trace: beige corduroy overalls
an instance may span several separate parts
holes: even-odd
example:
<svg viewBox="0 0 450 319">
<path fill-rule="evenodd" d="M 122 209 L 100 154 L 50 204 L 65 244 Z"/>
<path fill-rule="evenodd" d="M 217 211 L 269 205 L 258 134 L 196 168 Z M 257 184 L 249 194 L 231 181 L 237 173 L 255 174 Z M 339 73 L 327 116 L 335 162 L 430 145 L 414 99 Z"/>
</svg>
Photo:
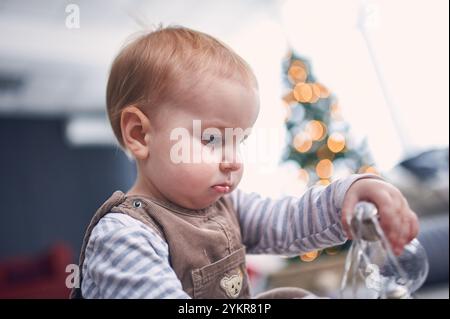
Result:
<svg viewBox="0 0 450 319">
<path fill-rule="evenodd" d="M 191 210 L 180 207 L 172 203 L 158 201 L 139 195 L 126 196 L 122 191 L 117 191 L 97 210 L 86 231 L 81 251 L 79 265 L 81 271 L 85 257 L 85 250 L 93 229 L 101 218 L 109 213 L 123 213 L 140 221 L 152 229 L 168 243 L 170 264 L 181 282 L 183 290 L 193 298 L 250 298 L 249 281 L 245 261 L 245 248 L 242 242 L 239 221 L 229 198 L 225 196 L 207 208 L 199 210 Z M 309 294 L 303 290 L 296 288 L 275 289 L 260 295 L 264 298 L 302 298 Z M 71 298 L 82 298 L 81 288 L 77 288 L 72 291 Z M 82 273 L 80 273 L 80 287 L 81 287 Z"/>
</svg>

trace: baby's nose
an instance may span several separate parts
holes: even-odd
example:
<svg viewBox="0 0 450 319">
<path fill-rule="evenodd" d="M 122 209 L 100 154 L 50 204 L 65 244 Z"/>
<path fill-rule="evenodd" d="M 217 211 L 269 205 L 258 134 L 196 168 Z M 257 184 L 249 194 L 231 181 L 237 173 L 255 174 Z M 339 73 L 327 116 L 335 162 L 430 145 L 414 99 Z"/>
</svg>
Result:
<svg viewBox="0 0 450 319">
<path fill-rule="evenodd" d="M 239 162 L 221 162 L 219 166 L 220 170 L 223 171 L 235 171 L 239 170 L 242 166 L 243 165 Z"/>
</svg>

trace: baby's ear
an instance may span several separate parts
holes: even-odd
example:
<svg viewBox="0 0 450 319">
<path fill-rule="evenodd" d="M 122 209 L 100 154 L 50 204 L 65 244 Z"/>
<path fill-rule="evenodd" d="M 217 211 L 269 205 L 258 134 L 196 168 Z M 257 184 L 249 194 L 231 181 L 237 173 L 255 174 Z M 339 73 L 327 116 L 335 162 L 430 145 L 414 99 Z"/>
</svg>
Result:
<svg viewBox="0 0 450 319">
<path fill-rule="evenodd" d="M 150 129 L 150 122 L 146 115 L 141 110 L 135 106 L 128 106 L 122 110 L 120 122 L 123 142 L 125 147 L 130 151 L 135 158 L 143 160 L 147 158 L 149 154 L 148 146 Z"/>
</svg>

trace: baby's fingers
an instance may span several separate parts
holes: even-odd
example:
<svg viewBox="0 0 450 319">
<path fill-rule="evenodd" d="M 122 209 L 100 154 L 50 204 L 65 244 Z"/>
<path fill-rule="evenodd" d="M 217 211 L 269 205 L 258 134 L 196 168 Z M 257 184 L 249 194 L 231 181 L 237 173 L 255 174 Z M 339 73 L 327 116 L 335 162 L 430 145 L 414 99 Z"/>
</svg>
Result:
<svg viewBox="0 0 450 319">
<path fill-rule="evenodd" d="M 400 221 L 399 227 L 394 234 L 391 234 L 389 238 L 395 253 L 399 256 L 403 250 L 405 245 L 409 243 L 412 239 L 416 237 L 418 229 L 418 224 L 416 215 L 410 209 L 407 201 L 401 193 L 396 189 L 395 189 L 390 192 L 390 194 L 394 202 L 399 204 L 392 207 L 396 209 L 395 214 Z"/>
<path fill-rule="evenodd" d="M 418 236 L 419 230 L 419 224 L 417 216 L 413 211 L 410 211 L 410 235 L 408 239 L 408 243 L 409 242 Z"/>
<path fill-rule="evenodd" d="M 377 197 L 375 201 L 378 208 L 380 219 L 380 224 L 395 253 L 397 254 L 401 253 L 404 244 L 401 243 L 405 240 L 403 239 L 407 234 L 405 228 L 409 229 L 409 224 L 405 225 L 404 216 L 401 212 L 403 208 L 403 203 L 397 199 L 396 201 L 388 192 L 384 191 L 379 191 Z"/>
<path fill-rule="evenodd" d="M 377 206 L 380 220 L 380 224 L 387 237 L 393 237 L 398 230 L 401 224 L 400 216 L 396 213 L 400 208 L 399 203 L 392 200 L 392 198 L 388 192 L 383 190 L 377 192 L 373 194 L 373 200 L 375 205 Z"/>
</svg>

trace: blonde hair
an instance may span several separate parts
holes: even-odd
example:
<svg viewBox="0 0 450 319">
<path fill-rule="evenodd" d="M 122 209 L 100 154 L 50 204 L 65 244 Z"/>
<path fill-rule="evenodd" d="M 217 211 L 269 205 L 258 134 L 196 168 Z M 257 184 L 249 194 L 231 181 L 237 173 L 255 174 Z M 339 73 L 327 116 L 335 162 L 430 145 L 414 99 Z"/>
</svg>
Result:
<svg viewBox="0 0 450 319">
<path fill-rule="evenodd" d="M 159 105 L 172 101 L 176 96 L 175 92 L 180 92 L 188 86 L 197 83 L 199 76 L 214 75 L 234 79 L 248 85 L 258 86 L 256 79 L 248 64 L 228 46 L 211 36 L 188 28 L 178 26 L 160 27 L 149 33 L 140 35 L 122 49 L 112 64 L 107 86 L 106 99 L 107 110 L 113 131 L 121 146 L 124 147 L 120 123 L 121 111 L 131 104 L 142 108 L 146 106 L 146 111 L 154 110 Z M 195 75 L 197 79 L 188 76 Z"/>
</svg>

